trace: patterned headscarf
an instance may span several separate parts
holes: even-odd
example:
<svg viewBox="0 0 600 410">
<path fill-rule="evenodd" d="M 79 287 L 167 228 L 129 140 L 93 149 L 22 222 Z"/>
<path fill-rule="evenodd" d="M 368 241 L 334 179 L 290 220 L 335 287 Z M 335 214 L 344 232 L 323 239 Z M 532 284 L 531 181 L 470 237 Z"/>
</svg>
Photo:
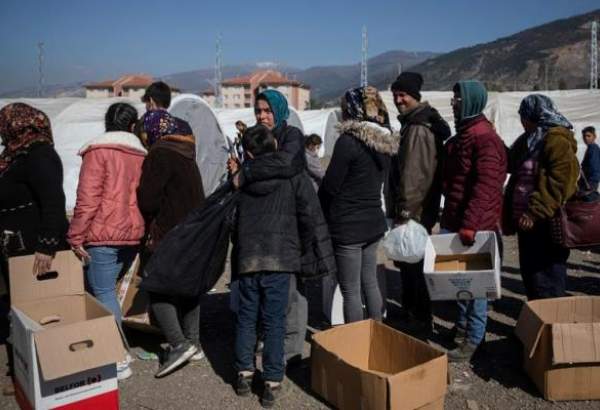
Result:
<svg viewBox="0 0 600 410">
<path fill-rule="evenodd" d="M 345 120 L 366 121 L 373 122 L 386 127 L 390 128 L 389 115 L 381 97 L 375 87 L 368 86 L 348 90 L 344 95 L 341 102 L 342 115 Z"/>
<path fill-rule="evenodd" d="M 280 92 L 276 90 L 271 89 L 267 89 L 259 94 L 256 98 L 257 102 L 260 99 L 266 100 L 273 113 L 275 122 L 275 127 L 277 127 L 289 118 L 289 109 L 287 100 L 285 96 Z"/>
<path fill-rule="evenodd" d="M 527 142 L 529 151 L 534 152 L 545 135 L 548 128 L 559 126 L 569 129 L 573 128 L 572 124 L 559 112 L 554 103 L 549 97 L 541 94 L 531 94 L 524 98 L 520 105 L 519 111 L 520 116 L 536 124 L 537 128 L 535 132 L 531 133 L 528 137 Z"/>
<path fill-rule="evenodd" d="M 14 160 L 19 156 L 27 154 L 31 146 L 37 143 L 42 143 L 53 144 L 52 134 L 50 121 L 46 114 L 35 108 L 23 103 L 14 103 L 6 106 L 0 110 L 0 137 L 4 146 L 4 150 L 0 155 L 0 175 L 6 171 Z"/>
<path fill-rule="evenodd" d="M 143 130 L 146 135 L 147 146 L 151 146 L 156 142 L 165 136 L 176 135 L 190 136 L 193 135 L 191 128 L 187 122 L 179 118 L 173 116 L 165 110 L 154 110 L 150 111 L 147 111 L 142 118 L 143 124 Z"/>
</svg>

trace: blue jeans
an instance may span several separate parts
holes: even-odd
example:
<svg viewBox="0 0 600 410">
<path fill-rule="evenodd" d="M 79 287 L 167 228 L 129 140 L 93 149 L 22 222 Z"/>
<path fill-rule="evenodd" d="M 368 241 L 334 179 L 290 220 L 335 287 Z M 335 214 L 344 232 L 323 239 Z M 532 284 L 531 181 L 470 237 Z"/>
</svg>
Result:
<svg viewBox="0 0 600 410">
<path fill-rule="evenodd" d="M 290 282 L 290 273 L 255 273 L 240 275 L 238 280 L 239 292 L 239 303 L 237 315 L 235 349 L 235 365 L 237 372 L 246 371 L 254 372 L 254 356 L 257 337 L 257 323 L 260 315 L 262 326 L 264 331 L 263 368 L 263 380 L 268 381 L 279 382 L 283 380 L 285 368 L 284 355 L 284 342 L 286 330 L 286 315 Z"/>
<path fill-rule="evenodd" d="M 86 248 L 91 258 L 89 263 L 85 269 L 87 287 L 91 294 L 95 297 L 112 312 L 119 325 L 121 322 L 121 312 L 116 293 L 116 283 L 120 273 L 128 269 L 133 261 L 137 251 L 137 247 L 133 246 L 92 246 Z"/>
</svg>

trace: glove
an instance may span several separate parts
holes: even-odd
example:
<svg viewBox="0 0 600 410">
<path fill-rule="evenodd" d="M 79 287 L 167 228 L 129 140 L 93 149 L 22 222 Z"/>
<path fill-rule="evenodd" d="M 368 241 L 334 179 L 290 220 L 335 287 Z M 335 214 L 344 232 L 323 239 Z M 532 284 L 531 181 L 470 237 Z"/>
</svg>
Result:
<svg viewBox="0 0 600 410">
<path fill-rule="evenodd" d="M 464 246 L 472 246 L 475 242 L 475 237 L 476 231 L 470 229 L 462 228 L 461 228 L 458 233 L 461 241 Z"/>
</svg>

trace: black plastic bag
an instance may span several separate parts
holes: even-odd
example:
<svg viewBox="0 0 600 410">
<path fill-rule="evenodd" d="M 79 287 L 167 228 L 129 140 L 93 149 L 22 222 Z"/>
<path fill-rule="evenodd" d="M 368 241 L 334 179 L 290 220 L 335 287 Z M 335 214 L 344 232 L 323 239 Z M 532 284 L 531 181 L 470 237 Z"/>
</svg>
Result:
<svg viewBox="0 0 600 410">
<path fill-rule="evenodd" d="M 226 183 L 207 198 L 203 206 L 191 212 L 185 219 L 166 234 L 144 267 L 140 287 L 146 291 L 166 295 L 182 297 L 197 297 L 212 289 L 223 273 L 237 204 L 238 192 L 233 190 L 230 183 Z"/>
</svg>

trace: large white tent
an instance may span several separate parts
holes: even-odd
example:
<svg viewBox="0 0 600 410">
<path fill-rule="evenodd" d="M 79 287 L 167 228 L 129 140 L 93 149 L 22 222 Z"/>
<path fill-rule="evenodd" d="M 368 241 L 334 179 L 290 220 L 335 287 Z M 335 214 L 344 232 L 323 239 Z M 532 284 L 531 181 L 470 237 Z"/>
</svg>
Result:
<svg viewBox="0 0 600 410">
<path fill-rule="evenodd" d="M 144 104 L 124 98 L 108 98 L 96 99 L 74 98 L 60 98 L 58 99 L 6 99 L 0 100 L 0 108 L 10 103 L 17 102 L 24 102 L 45 112 L 50 118 L 56 149 L 63 163 L 64 175 L 64 181 L 63 186 L 65 191 L 67 210 L 73 210 L 75 203 L 81 158 L 77 154 L 80 148 L 87 142 L 104 132 L 104 116 L 109 106 L 116 102 L 127 102 L 135 106 L 140 116 L 145 110 Z M 208 195 L 218 184 L 219 176 L 225 174 L 226 152 L 226 145 L 224 137 L 215 115 L 205 102 L 196 96 L 183 95 L 176 97 L 173 101 L 174 114 L 183 118 L 189 122 L 198 138 L 197 142 L 199 154 L 197 159 L 202 176 L 205 190 Z M 218 164 L 221 151 L 223 155 L 223 162 Z"/>
<path fill-rule="evenodd" d="M 331 156 L 335 142 L 339 136 L 339 132 L 336 127 L 339 122 L 339 109 L 324 109 L 320 110 L 316 110 L 300 111 L 299 114 L 303 124 L 305 133 L 306 135 L 315 134 L 319 135 L 323 140 L 323 144 L 319 153 L 320 156 Z"/>
</svg>

